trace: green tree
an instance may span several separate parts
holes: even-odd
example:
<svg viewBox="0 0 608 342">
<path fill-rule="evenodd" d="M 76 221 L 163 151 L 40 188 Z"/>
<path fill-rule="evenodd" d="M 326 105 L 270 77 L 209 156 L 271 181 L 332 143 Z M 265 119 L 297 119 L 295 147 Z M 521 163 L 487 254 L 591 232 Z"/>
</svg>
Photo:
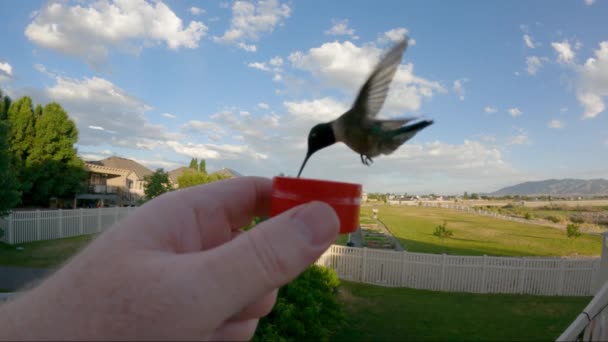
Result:
<svg viewBox="0 0 608 342">
<path fill-rule="evenodd" d="M 43 111 L 43 107 L 39 104 L 37 105 L 36 106 L 34 112 L 35 120 L 37 120 L 42 117 Z"/>
<path fill-rule="evenodd" d="M 216 174 L 207 175 L 207 174 L 203 172 L 199 172 L 191 170 L 185 170 L 183 174 L 178 177 L 178 182 L 180 190 L 181 189 L 189 187 L 208 183 L 221 180 L 226 178 L 226 177 L 216 173 Z"/>
<path fill-rule="evenodd" d="M 198 171 L 202 172 L 203 173 L 207 174 L 206 167 L 206 161 L 203 159 L 201 159 L 199 165 Z"/>
<path fill-rule="evenodd" d="M 0 91 L 0 121 L 3 121 L 7 119 L 8 111 L 10 107 L 11 103 L 11 100 L 9 96 L 3 95 L 1 88 Z M 8 130 L 7 133 L 8 135 Z"/>
<path fill-rule="evenodd" d="M 571 224 L 568 224 L 566 229 L 567 231 L 567 236 L 570 238 L 576 238 L 580 236 L 581 234 L 579 225 L 577 224 L 569 223 Z"/>
<path fill-rule="evenodd" d="M 434 236 L 437 236 L 441 238 L 449 237 L 453 236 L 453 231 L 447 228 L 447 223 L 445 220 L 444 223 L 440 225 L 436 226 L 435 230 L 433 233 Z"/>
<path fill-rule="evenodd" d="M 8 139 L 9 127 L 7 123 L 3 121 L 0 121 L 0 217 L 7 215 L 13 207 L 14 208 L 19 202 L 21 195 L 18 190 L 18 183 L 11 162 L 10 154 L 8 150 Z"/>
<path fill-rule="evenodd" d="M 161 195 L 172 190 L 172 186 L 170 182 L 168 173 L 161 168 L 159 168 L 153 174 L 144 177 L 145 182 L 144 187 L 144 191 L 147 201 Z"/>
<path fill-rule="evenodd" d="M 32 105 L 32 101 L 29 97 L 25 96 L 10 105 L 7 115 L 7 117 L 10 127 L 8 141 L 11 153 L 17 164 L 16 167 L 21 167 L 29 155 L 34 143 L 35 137 L 35 118 Z"/>
<path fill-rule="evenodd" d="M 76 149 L 74 147 L 78 140 L 78 132 L 74 123 L 58 103 L 48 103 L 44 108 L 36 106 L 36 112 L 42 111 L 42 115 L 36 120 L 35 133 L 35 140 L 26 161 L 26 171 L 24 179 L 31 183 L 33 191 L 24 198 L 25 202 L 31 200 L 35 203 L 45 204 L 52 197 L 60 197 L 70 196 L 80 191 L 83 183 L 86 178 L 86 172 L 83 161 L 78 158 Z"/>
<path fill-rule="evenodd" d="M 198 161 L 196 158 L 192 158 L 190 163 L 189 168 L 197 171 L 199 170 Z"/>
</svg>

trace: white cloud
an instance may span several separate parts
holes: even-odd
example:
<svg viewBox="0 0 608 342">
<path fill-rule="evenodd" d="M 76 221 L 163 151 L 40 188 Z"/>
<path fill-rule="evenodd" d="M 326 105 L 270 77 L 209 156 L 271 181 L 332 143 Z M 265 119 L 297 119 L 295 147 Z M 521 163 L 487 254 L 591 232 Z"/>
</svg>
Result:
<svg viewBox="0 0 608 342">
<path fill-rule="evenodd" d="M 269 109 L 270 107 L 267 103 L 259 102 L 257 106 L 262 109 Z"/>
<path fill-rule="evenodd" d="M 599 49 L 594 51 L 595 56 L 588 58 L 584 65 L 577 67 L 580 77 L 580 82 L 577 91 L 577 97 L 579 102 L 585 110 L 582 118 L 589 119 L 594 118 L 599 114 L 605 110 L 606 106 L 603 98 L 608 96 L 608 41 L 604 41 L 599 43 Z"/>
<path fill-rule="evenodd" d="M 242 1 L 235 1 L 232 7 L 232 16 L 230 28 L 224 32 L 223 36 L 215 36 L 213 41 L 224 43 L 235 44 L 240 48 L 250 52 L 256 51 L 257 47 L 253 44 L 249 44 L 246 42 L 254 42 L 259 40 L 261 34 L 273 31 L 276 26 L 282 24 L 282 22 L 290 16 L 291 10 L 287 4 L 282 4 L 277 0 L 260 0 L 256 2 Z"/>
<path fill-rule="evenodd" d="M 484 112 L 487 113 L 495 113 L 499 110 L 495 107 L 493 106 L 488 106 L 484 107 Z"/>
<path fill-rule="evenodd" d="M 12 66 L 7 62 L 0 62 L 0 82 L 7 81 L 11 79 L 13 75 Z"/>
<path fill-rule="evenodd" d="M 527 70 L 528 74 L 533 75 L 535 75 L 542 66 L 542 63 L 540 58 L 536 56 L 528 56 L 526 60 L 527 66 Z"/>
<path fill-rule="evenodd" d="M 516 107 L 512 107 L 514 108 L 509 108 L 508 111 L 511 116 L 516 117 L 521 115 L 524 113 L 521 110 Z"/>
<path fill-rule="evenodd" d="M 381 34 L 377 41 L 382 44 L 389 42 L 397 42 L 401 40 L 408 35 L 408 29 L 402 27 L 398 27 L 387 31 Z M 416 41 L 408 36 L 408 45 L 411 46 L 415 45 Z"/>
<path fill-rule="evenodd" d="M 263 62 L 253 62 L 248 64 L 249 67 L 257 69 L 264 71 L 271 71 L 269 67 Z"/>
<path fill-rule="evenodd" d="M 509 139 L 507 144 L 510 145 L 521 145 L 526 144 L 530 141 L 529 140 L 528 136 L 524 134 L 519 134 L 521 135 L 517 135 L 510 138 Z"/>
<path fill-rule="evenodd" d="M 528 34 L 524 34 L 523 38 L 525 45 L 529 48 L 535 48 L 535 45 L 533 41 L 531 36 Z"/>
<path fill-rule="evenodd" d="M 223 129 L 217 123 L 208 121 L 190 120 L 186 124 L 182 125 L 182 130 L 189 133 L 199 134 L 202 133 L 207 133 L 210 131 L 215 131 L 215 133 L 223 133 Z"/>
<path fill-rule="evenodd" d="M 348 110 L 348 106 L 343 103 L 337 101 L 330 97 L 325 97 L 319 99 L 299 101 L 300 102 L 284 102 L 284 105 L 289 113 L 298 120 L 306 122 L 326 122 L 334 119 Z"/>
<path fill-rule="evenodd" d="M 280 56 L 276 56 L 272 58 L 271 58 L 269 62 L 269 64 L 275 67 L 281 67 L 283 64 L 283 60 Z"/>
<path fill-rule="evenodd" d="M 176 116 L 170 113 L 163 113 L 162 116 L 166 118 L 173 119 L 177 118 Z"/>
<path fill-rule="evenodd" d="M 349 27 L 348 24 L 348 19 L 339 20 L 333 19 L 332 22 L 333 26 L 329 29 L 324 32 L 327 35 L 332 35 L 339 36 L 344 35 L 348 36 L 355 37 L 355 30 Z"/>
<path fill-rule="evenodd" d="M 168 6 L 161 2 L 150 3 L 146 1 L 128 0 L 99 0 L 85 7 L 80 5 L 70 6 L 63 2 L 51 1 L 43 8 L 39 10 L 33 20 L 25 29 L 25 33 L 29 40 L 41 46 L 84 59 L 91 65 L 98 66 L 108 57 L 110 48 L 118 48 L 132 52 L 137 52 L 142 48 L 154 43 L 164 42 L 169 49 L 176 50 L 182 47 L 187 48 L 196 48 L 201 38 L 207 34 L 207 28 L 201 21 L 191 21 L 185 28 L 182 21 Z"/>
<path fill-rule="evenodd" d="M 549 128 L 556 129 L 560 129 L 564 127 L 564 125 L 562 121 L 554 119 L 554 120 L 549 121 L 547 125 Z"/>
<path fill-rule="evenodd" d="M 257 50 L 257 46 L 253 44 L 248 44 L 241 42 L 240 41 L 237 45 L 239 48 L 245 51 L 250 52 L 256 52 Z"/>
<path fill-rule="evenodd" d="M 55 77 L 55 84 L 44 90 L 42 102 L 50 100 L 59 102 L 74 120 L 79 130 L 79 144 L 92 146 L 97 145 L 108 145 L 144 149 L 153 149 L 167 139 L 178 136 L 169 132 L 162 126 L 153 124 L 147 119 L 145 113 L 152 108 L 140 100 L 129 94 L 109 81 L 98 77 L 75 79 L 60 77 Z"/>
<path fill-rule="evenodd" d="M 584 3 L 589 6 L 593 4 L 594 4 L 595 0 L 584 0 Z"/>
<path fill-rule="evenodd" d="M 273 72 L 276 74 L 280 74 L 283 70 L 282 71 L 283 60 L 280 56 L 276 56 L 271 58 L 268 62 L 252 62 L 248 64 L 248 66 L 256 69 L 268 72 Z"/>
<path fill-rule="evenodd" d="M 462 79 L 464 80 L 457 80 L 453 81 L 453 90 L 462 102 L 465 98 L 465 90 L 463 84 L 463 83 L 469 81 L 466 79 Z"/>
<path fill-rule="evenodd" d="M 583 118 L 587 119 L 591 119 L 596 117 L 600 113 L 604 111 L 606 107 L 602 98 L 598 95 L 594 93 L 591 92 L 587 93 L 582 93 L 577 96 L 578 100 L 585 109 L 583 116 Z"/>
<path fill-rule="evenodd" d="M 571 47 L 569 42 L 566 40 L 562 41 L 564 42 L 552 42 L 551 44 L 554 49 L 558 54 L 558 58 L 557 59 L 558 63 L 563 63 L 565 64 L 574 62 L 575 54 Z"/>
<path fill-rule="evenodd" d="M 206 11 L 204 9 L 197 7 L 194 6 L 189 9 L 189 10 L 191 14 L 196 15 L 204 14 Z"/>
<path fill-rule="evenodd" d="M 568 108 L 566 107 L 562 107 L 561 109 L 560 107 L 560 112 L 563 112 L 561 113 L 566 112 L 568 111 Z"/>
<path fill-rule="evenodd" d="M 373 43 L 369 43 L 358 46 L 349 41 L 341 42 L 336 41 L 325 43 L 318 47 L 312 48 L 305 52 L 297 51 L 289 55 L 289 60 L 295 68 L 308 71 L 326 86 L 337 88 L 354 97 L 360 87 L 373 69 L 384 51 L 380 49 Z M 400 65 L 392 83 L 387 100 L 383 110 L 392 115 L 406 111 L 415 111 L 419 109 L 423 98 L 431 98 L 435 92 L 442 92 L 446 91 L 440 83 L 428 80 L 414 75 L 412 63 Z"/>
</svg>

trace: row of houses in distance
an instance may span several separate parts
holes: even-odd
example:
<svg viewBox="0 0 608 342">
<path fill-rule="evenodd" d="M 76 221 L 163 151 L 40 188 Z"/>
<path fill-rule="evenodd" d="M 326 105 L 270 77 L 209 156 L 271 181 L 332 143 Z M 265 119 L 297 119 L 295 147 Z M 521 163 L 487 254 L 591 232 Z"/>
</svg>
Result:
<svg viewBox="0 0 608 342">
<path fill-rule="evenodd" d="M 74 202 L 57 200 L 51 203 L 51 207 L 70 208 L 110 206 L 131 206 L 136 205 L 138 201 L 144 197 L 145 182 L 145 177 L 151 175 L 154 171 L 133 160 L 116 156 L 97 161 L 85 161 L 85 167 L 88 173 L 88 176 L 86 181 L 85 192 L 75 195 Z M 181 167 L 169 172 L 169 179 L 173 188 L 179 188 L 178 178 L 189 168 L 185 167 Z M 219 173 L 227 177 L 238 177 L 242 175 L 231 169 L 224 168 L 213 173 Z"/>
</svg>

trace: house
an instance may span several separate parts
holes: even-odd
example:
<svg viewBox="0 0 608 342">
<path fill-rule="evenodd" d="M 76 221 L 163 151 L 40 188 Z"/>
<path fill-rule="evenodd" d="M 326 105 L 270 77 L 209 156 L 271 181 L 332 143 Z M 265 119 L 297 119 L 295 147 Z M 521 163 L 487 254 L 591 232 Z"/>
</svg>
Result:
<svg viewBox="0 0 608 342">
<path fill-rule="evenodd" d="M 122 206 L 129 205 L 135 205 L 137 201 L 144 196 L 144 191 L 145 177 L 152 174 L 153 171 L 138 163 L 132 160 L 120 157 L 113 156 L 99 161 L 85 161 L 85 167 L 89 174 L 86 183 L 85 192 L 75 196 L 74 207 L 84 207 L 114 205 Z"/>
</svg>

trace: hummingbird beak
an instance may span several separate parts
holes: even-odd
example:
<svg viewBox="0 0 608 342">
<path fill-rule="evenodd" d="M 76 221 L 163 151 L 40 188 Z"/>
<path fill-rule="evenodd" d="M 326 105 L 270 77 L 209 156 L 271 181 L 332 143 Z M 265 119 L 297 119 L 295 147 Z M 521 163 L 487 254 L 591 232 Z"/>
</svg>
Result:
<svg viewBox="0 0 608 342">
<path fill-rule="evenodd" d="M 302 164 L 298 174 L 297 178 L 300 178 L 301 173 L 303 169 L 306 164 L 307 161 L 312 154 L 310 150 L 311 149 L 309 149 L 305 158 Z"/>
</svg>

